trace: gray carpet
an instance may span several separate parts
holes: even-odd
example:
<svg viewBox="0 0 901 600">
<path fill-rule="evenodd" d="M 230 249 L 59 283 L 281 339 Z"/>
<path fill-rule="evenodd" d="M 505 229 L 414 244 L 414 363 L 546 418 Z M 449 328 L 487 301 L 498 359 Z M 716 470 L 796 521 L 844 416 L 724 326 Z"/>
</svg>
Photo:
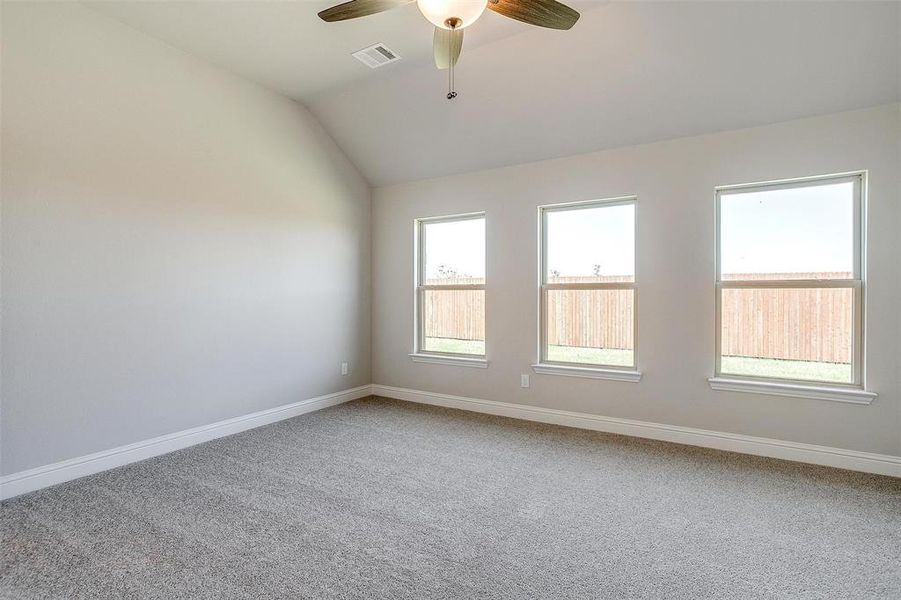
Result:
<svg viewBox="0 0 901 600">
<path fill-rule="evenodd" d="M 395 598 L 901 598 L 901 480 L 369 398 L 47 489 L 3 503 L 0 590 L 4 598 Z"/>
</svg>

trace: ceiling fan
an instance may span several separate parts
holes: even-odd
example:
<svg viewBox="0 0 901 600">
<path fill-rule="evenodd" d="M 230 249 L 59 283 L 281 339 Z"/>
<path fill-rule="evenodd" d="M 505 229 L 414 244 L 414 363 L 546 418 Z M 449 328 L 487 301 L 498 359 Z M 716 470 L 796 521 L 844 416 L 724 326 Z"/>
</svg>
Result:
<svg viewBox="0 0 901 600">
<path fill-rule="evenodd" d="M 464 28 L 475 22 L 487 8 L 504 16 L 530 24 L 554 29 L 569 30 L 581 16 L 577 11 L 555 0 L 351 0 L 319 12 L 318 17 L 327 22 L 341 21 L 371 15 L 415 2 L 426 19 L 435 25 L 433 40 L 434 57 L 437 68 L 449 70 L 449 86 L 447 100 L 455 98 L 453 71 L 462 50 Z"/>
</svg>

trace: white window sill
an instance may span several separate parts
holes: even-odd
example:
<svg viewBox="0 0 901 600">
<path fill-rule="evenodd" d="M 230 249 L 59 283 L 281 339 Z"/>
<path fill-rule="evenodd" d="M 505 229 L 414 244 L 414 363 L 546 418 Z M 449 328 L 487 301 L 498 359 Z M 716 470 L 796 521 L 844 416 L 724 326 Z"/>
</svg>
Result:
<svg viewBox="0 0 901 600">
<path fill-rule="evenodd" d="M 558 365 L 546 364 L 533 364 L 532 368 L 534 372 L 539 374 L 563 376 L 631 382 L 638 383 L 642 376 L 642 372 L 635 370 L 627 370 L 611 369 L 596 367 L 582 367 Z"/>
<path fill-rule="evenodd" d="M 440 355 L 420 353 L 413 353 L 409 355 L 414 362 L 455 366 L 460 366 L 476 368 L 487 368 L 489 363 L 485 358 L 473 358 L 458 356 Z"/>
<path fill-rule="evenodd" d="M 775 382 L 769 381 L 757 381 L 719 377 L 713 377 L 708 379 L 711 388 L 720 391 L 726 391 L 806 398 L 865 405 L 869 405 L 878 395 L 861 389 Z"/>
</svg>

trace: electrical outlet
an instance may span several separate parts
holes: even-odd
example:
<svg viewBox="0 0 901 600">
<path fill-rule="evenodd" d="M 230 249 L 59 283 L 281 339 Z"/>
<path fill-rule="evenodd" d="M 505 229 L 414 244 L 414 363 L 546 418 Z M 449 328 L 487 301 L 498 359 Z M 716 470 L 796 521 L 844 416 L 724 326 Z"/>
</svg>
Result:
<svg viewBox="0 0 901 600">
<path fill-rule="evenodd" d="M 524 388 L 529 388 L 530 384 L 529 379 L 529 375 L 527 374 L 522 374 L 521 377 L 521 387 Z"/>
<path fill-rule="evenodd" d="M 346 362 L 342 362 L 341 365 L 341 375 L 344 376 L 348 375 L 349 370 L 348 367 L 348 363 Z"/>
</svg>

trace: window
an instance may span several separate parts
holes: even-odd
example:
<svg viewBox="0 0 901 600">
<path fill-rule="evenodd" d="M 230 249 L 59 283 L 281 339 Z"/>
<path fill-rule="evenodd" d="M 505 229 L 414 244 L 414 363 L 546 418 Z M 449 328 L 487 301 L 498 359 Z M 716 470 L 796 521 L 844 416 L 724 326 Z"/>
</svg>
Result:
<svg viewBox="0 0 901 600">
<path fill-rule="evenodd" d="M 717 343 L 716 376 L 862 387 L 863 283 L 862 270 L 863 174 L 855 174 L 758 185 L 731 186 L 717 189 Z"/>
<path fill-rule="evenodd" d="M 549 365 L 635 371 L 636 364 L 635 197 L 541 207 L 540 363 L 535 370 L 539 372 L 566 374 L 565 370 L 538 369 Z"/>
<path fill-rule="evenodd" d="M 417 220 L 416 319 L 416 335 L 414 359 L 418 355 L 432 355 L 450 358 L 485 358 L 485 319 L 486 245 L 484 213 L 457 216 Z"/>
</svg>

